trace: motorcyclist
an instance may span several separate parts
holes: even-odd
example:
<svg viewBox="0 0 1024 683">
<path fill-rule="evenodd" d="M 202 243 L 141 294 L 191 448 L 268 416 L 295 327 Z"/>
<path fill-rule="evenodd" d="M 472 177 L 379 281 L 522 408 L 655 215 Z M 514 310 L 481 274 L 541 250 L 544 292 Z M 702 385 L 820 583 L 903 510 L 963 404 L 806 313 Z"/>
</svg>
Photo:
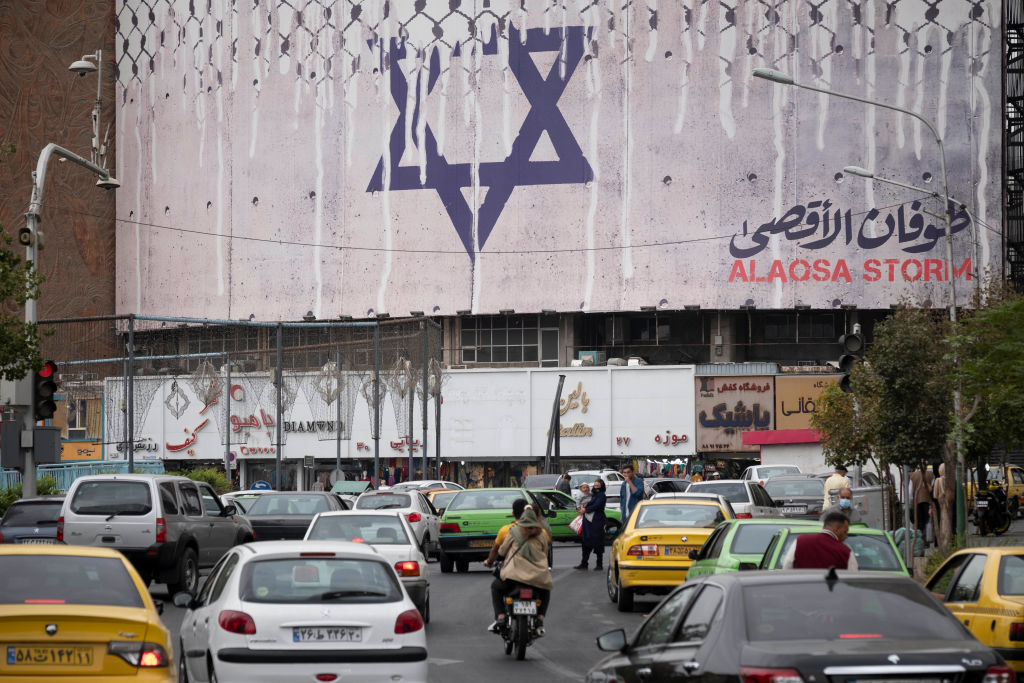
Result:
<svg viewBox="0 0 1024 683">
<path fill-rule="evenodd" d="M 510 527 L 508 534 L 498 550 L 498 555 L 506 559 L 497 578 L 491 584 L 491 594 L 495 620 L 487 629 L 499 634 L 505 626 L 505 616 L 504 598 L 522 585 L 533 587 L 539 600 L 537 636 L 543 636 L 545 632 L 543 623 L 550 599 L 550 590 L 554 585 L 547 559 L 550 541 L 542 523 L 538 518 L 536 511 L 532 506 L 527 506 L 520 516 L 517 523 Z M 493 560 L 489 557 L 484 564 L 493 567 Z"/>
</svg>

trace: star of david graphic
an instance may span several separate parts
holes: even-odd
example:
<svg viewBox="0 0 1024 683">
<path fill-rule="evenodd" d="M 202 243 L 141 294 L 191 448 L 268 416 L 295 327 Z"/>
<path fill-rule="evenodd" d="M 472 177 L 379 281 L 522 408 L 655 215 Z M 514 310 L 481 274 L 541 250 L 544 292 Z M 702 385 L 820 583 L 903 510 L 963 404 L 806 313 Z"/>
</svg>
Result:
<svg viewBox="0 0 1024 683">
<path fill-rule="evenodd" d="M 525 44 L 519 30 L 510 25 L 508 41 L 508 65 L 531 106 L 507 157 L 501 162 L 483 162 L 479 164 L 479 185 L 488 189 L 478 212 L 477 235 L 480 249 L 485 245 L 514 189 L 519 186 L 585 183 L 593 178 L 593 171 L 558 106 L 558 102 L 583 55 L 584 27 L 568 27 L 564 29 L 527 29 Z M 400 166 L 405 151 L 406 107 L 409 83 L 396 62 L 406 57 L 406 45 L 392 38 L 390 49 L 390 88 L 399 113 L 390 137 L 389 190 L 433 189 L 437 192 L 470 259 L 475 261 L 476 251 L 473 236 L 473 211 L 460 189 L 473 186 L 471 163 L 450 163 L 438 152 L 436 138 L 427 124 L 423 142 L 426 161 L 425 181 L 421 183 L 419 166 Z M 555 60 L 547 76 L 543 77 L 529 53 L 563 51 L 564 79 L 560 74 L 559 60 Z M 557 155 L 558 161 L 532 161 L 531 157 L 545 130 Z M 384 159 L 382 155 L 366 192 L 384 190 Z M 435 50 L 431 58 L 427 93 L 432 92 L 440 74 L 439 56 Z M 419 145 L 416 122 L 421 110 L 419 79 L 417 75 L 412 131 L 412 143 Z M 483 55 L 498 55 L 496 36 L 483 45 Z"/>
</svg>

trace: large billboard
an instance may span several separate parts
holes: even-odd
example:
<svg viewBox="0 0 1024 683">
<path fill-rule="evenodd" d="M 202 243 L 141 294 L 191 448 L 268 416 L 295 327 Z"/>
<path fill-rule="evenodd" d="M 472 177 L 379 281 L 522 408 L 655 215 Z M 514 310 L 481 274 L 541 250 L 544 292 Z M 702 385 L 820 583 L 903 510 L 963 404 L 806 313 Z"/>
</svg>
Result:
<svg viewBox="0 0 1024 683">
<path fill-rule="evenodd" d="M 117 12 L 117 257 L 118 311 L 223 318 L 296 319 L 311 310 L 315 316 L 516 311 L 709 307 L 886 307 L 908 296 L 943 305 L 953 276 L 962 292 L 974 272 L 999 265 L 1001 3 L 934 0 L 697 3 L 607 0 L 579 3 L 426 0 L 422 2 L 121 0 Z M 952 269 L 945 261 L 944 189 L 937 143 L 927 127 L 910 116 L 752 77 L 764 65 L 789 73 L 800 82 L 916 110 L 934 124 L 944 143 L 952 208 Z M 843 173 L 848 165 L 866 167 L 880 176 L 925 189 L 922 193 Z"/>
</svg>

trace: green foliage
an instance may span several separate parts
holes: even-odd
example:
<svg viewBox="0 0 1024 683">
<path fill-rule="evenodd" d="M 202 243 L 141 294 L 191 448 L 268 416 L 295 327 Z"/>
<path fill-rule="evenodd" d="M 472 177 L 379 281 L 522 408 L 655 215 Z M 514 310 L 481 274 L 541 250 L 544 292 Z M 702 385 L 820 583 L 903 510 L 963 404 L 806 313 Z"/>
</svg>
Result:
<svg viewBox="0 0 1024 683">
<path fill-rule="evenodd" d="M 4 514 L 11 504 L 22 498 L 22 485 L 20 482 L 13 487 L 0 490 L 0 517 Z M 54 495 L 62 493 L 59 489 L 55 478 L 51 475 L 47 475 L 37 479 L 37 495 Z"/>
<path fill-rule="evenodd" d="M 204 482 L 210 485 L 217 494 L 223 494 L 234 490 L 224 472 L 216 468 L 206 468 L 204 469 L 195 469 L 187 471 L 171 472 L 167 472 L 167 474 L 178 476 L 184 476 L 196 481 Z"/>
<path fill-rule="evenodd" d="M 928 558 L 925 565 L 924 573 L 925 577 L 929 577 L 954 553 L 962 548 L 954 539 L 947 546 L 936 549 Z"/>
</svg>

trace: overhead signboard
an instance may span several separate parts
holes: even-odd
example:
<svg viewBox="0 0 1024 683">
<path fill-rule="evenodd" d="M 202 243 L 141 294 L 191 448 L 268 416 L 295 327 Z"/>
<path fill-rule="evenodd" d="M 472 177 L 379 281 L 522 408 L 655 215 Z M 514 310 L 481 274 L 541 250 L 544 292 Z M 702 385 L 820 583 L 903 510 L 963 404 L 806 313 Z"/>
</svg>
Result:
<svg viewBox="0 0 1024 683">
<path fill-rule="evenodd" d="M 742 432 L 774 429 L 774 376 L 718 376 L 700 376 L 696 378 L 696 412 L 697 450 L 702 453 L 724 453 L 758 451 L 758 446 L 743 445 Z"/>
<path fill-rule="evenodd" d="M 839 383 L 840 375 L 813 376 L 803 375 L 780 375 L 775 378 L 775 428 L 780 430 L 797 429 L 810 429 L 810 416 L 817 411 L 821 395 L 828 386 Z"/>
</svg>

